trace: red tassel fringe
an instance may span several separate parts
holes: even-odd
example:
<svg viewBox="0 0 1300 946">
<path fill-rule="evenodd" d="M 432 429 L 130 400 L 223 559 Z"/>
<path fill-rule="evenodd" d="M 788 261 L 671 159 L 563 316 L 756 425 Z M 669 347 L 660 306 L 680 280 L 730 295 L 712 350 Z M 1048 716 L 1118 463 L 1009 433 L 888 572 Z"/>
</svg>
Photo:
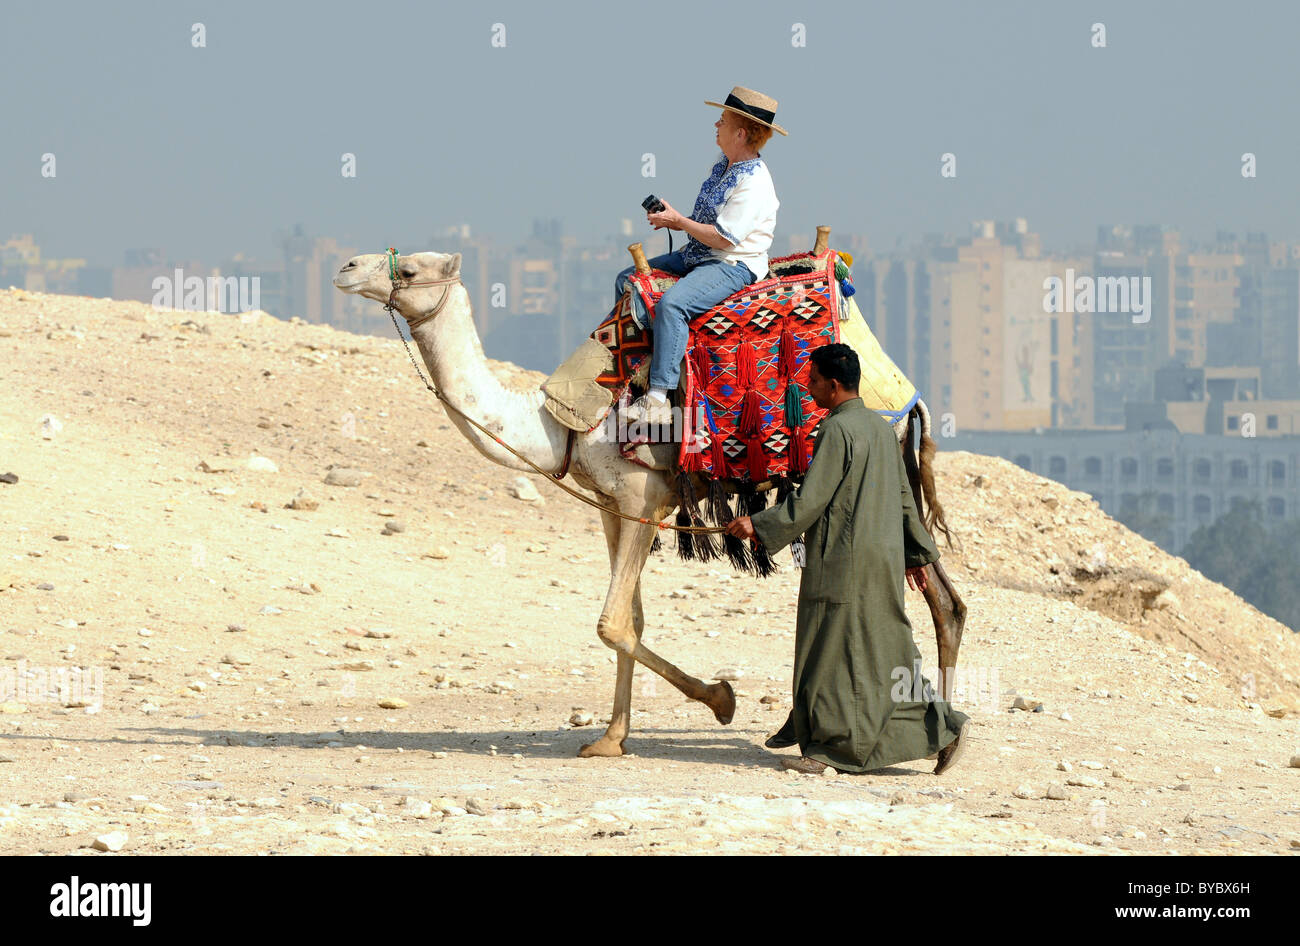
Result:
<svg viewBox="0 0 1300 946">
<path fill-rule="evenodd" d="M 747 440 L 746 458 L 749 476 L 752 483 L 759 483 L 767 478 L 767 457 L 763 447 L 762 437 L 752 437 Z"/>
<path fill-rule="evenodd" d="M 704 345 L 695 345 L 692 351 L 693 366 L 696 383 L 702 391 L 706 389 L 710 381 L 711 369 L 709 352 Z"/>
<path fill-rule="evenodd" d="M 751 344 L 747 342 L 741 342 L 737 351 L 738 384 L 742 388 L 751 388 L 756 383 L 757 377 L 755 353 Z"/>
<path fill-rule="evenodd" d="M 780 337 L 779 348 L 779 368 L 782 379 L 788 379 L 794 377 L 796 372 L 796 366 L 797 350 L 793 333 L 787 328 Z"/>
<path fill-rule="evenodd" d="M 789 471 L 791 476 L 803 476 L 807 471 L 808 463 L 806 437 L 803 429 L 796 429 L 792 433 L 789 449 Z"/>
<path fill-rule="evenodd" d="M 751 343 L 741 342 L 737 352 L 738 383 L 743 392 L 742 406 L 737 426 L 737 434 L 743 438 L 753 438 L 761 434 L 761 405 L 758 393 L 754 387 L 757 381 L 756 355 Z"/>
</svg>

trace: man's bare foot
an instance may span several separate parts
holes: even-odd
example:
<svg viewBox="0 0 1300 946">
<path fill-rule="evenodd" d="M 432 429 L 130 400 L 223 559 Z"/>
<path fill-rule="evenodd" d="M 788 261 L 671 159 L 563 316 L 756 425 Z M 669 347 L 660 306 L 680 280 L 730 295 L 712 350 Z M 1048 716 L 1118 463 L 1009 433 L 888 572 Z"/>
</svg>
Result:
<svg viewBox="0 0 1300 946">
<path fill-rule="evenodd" d="M 938 760 L 933 774 L 938 775 L 952 768 L 960 759 L 964 753 L 969 743 L 968 733 L 971 721 L 967 720 L 962 726 L 956 739 L 951 743 L 940 750 L 938 754 Z"/>
<path fill-rule="evenodd" d="M 805 757 L 783 757 L 780 761 L 781 768 L 806 774 L 819 775 L 827 768 L 826 764 Z"/>
</svg>

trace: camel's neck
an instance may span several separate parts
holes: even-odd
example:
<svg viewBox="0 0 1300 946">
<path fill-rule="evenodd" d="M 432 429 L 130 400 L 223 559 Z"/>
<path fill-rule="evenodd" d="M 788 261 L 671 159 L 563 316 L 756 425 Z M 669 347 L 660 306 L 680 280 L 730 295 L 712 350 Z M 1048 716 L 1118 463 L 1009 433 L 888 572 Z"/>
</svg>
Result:
<svg viewBox="0 0 1300 946">
<path fill-rule="evenodd" d="M 439 314 L 419 325 L 411 332 L 435 386 L 454 410 L 447 409 L 448 418 L 474 446 L 490 460 L 513 469 L 534 471 L 467 422 L 459 411 L 472 418 L 548 472 L 559 469 L 568 432 L 543 408 L 544 398 L 542 391 L 517 392 L 506 389 L 490 370 L 475 327 L 467 291 L 461 284 L 452 285 L 447 302 Z"/>
</svg>

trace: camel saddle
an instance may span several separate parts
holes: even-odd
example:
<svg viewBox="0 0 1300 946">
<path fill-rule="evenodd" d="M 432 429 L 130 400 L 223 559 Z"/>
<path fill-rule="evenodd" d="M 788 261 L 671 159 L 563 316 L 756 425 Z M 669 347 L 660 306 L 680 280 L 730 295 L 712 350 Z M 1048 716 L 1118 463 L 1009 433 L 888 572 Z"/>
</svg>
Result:
<svg viewBox="0 0 1300 946">
<path fill-rule="evenodd" d="M 756 485 L 765 481 L 798 482 L 810 463 L 817 424 L 825 414 L 808 394 L 809 352 L 825 343 L 844 342 L 857 351 L 862 368 L 860 392 L 865 402 L 893 424 L 909 413 L 919 393 L 882 350 L 853 301 L 849 261 L 831 249 L 819 255 L 803 253 L 771 260 L 769 275 L 693 318 L 678 393 L 684 424 L 676 454 L 676 471 Z M 588 433 L 605 422 L 613 406 L 645 388 L 653 333 L 641 328 L 632 316 L 630 292 L 639 292 L 651 321 L 658 298 L 678 279 L 673 274 L 655 270 L 629 276 L 629 291 L 577 351 L 542 385 L 548 410 L 563 426 Z M 645 450 L 628 444 L 623 455 L 649 466 Z"/>
</svg>

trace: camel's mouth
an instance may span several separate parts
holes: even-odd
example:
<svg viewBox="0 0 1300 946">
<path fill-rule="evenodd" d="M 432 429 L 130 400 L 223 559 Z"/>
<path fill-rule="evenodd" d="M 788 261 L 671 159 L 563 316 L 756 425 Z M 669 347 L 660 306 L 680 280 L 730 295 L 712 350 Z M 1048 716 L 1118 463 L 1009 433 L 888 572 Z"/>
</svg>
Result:
<svg viewBox="0 0 1300 946">
<path fill-rule="evenodd" d="M 338 289 L 345 292 L 356 293 L 360 291 L 368 280 L 361 278 L 356 278 L 350 279 L 346 278 L 340 273 L 333 279 L 333 285 Z"/>
</svg>

